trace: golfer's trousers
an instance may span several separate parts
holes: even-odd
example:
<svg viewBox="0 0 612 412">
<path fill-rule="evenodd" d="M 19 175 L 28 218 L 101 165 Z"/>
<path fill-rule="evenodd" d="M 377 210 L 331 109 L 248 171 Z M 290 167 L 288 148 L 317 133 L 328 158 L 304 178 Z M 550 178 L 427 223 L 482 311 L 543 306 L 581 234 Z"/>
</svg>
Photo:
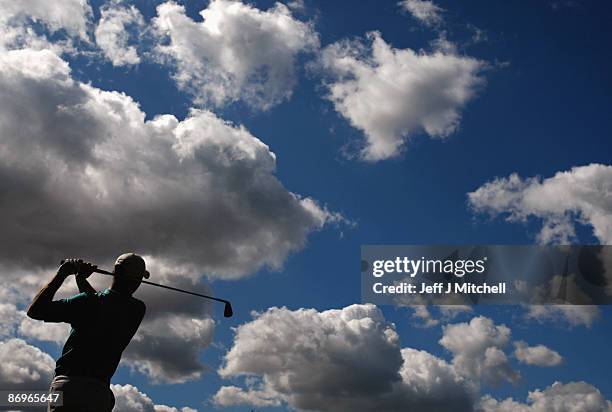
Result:
<svg viewBox="0 0 612 412">
<path fill-rule="evenodd" d="M 48 412 L 111 412 L 114 406 L 115 399 L 109 385 L 99 380 L 93 378 L 58 375 L 53 380 L 50 388 L 50 392 L 63 392 L 63 402 L 62 406 L 48 405 Z"/>
</svg>

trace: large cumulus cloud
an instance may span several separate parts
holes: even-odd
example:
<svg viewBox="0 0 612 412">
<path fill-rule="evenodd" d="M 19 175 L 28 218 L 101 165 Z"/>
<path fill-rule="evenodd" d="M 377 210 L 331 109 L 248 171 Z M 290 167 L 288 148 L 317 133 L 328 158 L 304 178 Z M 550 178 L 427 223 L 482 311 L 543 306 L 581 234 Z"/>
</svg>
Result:
<svg viewBox="0 0 612 412">
<path fill-rule="evenodd" d="M 72 79 L 68 65 L 50 51 L 26 50 L 9 51 L 0 55 L 0 99 L 3 109 L 0 115 L 0 179 L 3 213 L 0 219 L 5 234 L 2 238 L 0 261 L 36 266 L 47 265 L 68 253 L 107 262 L 121 250 L 135 250 L 218 277 L 236 278 L 252 272 L 264 265 L 278 268 L 289 253 L 303 247 L 308 232 L 320 228 L 336 216 L 319 207 L 315 201 L 290 192 L 274 177 L 275 157 L 266 145 L 242 127 L 224 121 L 208 111 L 193 110 L 183 122 L 170 115 L 158 116 L 148 122 L 136 103 L 125 94 L 100 90 Z"/>
</svg>

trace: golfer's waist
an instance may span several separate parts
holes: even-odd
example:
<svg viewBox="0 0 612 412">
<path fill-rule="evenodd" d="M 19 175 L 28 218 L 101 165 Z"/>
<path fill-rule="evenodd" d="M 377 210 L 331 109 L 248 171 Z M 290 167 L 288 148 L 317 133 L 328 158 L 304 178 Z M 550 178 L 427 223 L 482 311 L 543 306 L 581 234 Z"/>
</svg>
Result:
<svg viewBox="0 0 612 412">
<path fill-rule="evenodd" d="M 53 379 L 52 384 L 61 384 L 69 382 L 86 384 L 98 386 L 106 388 L 110 387 L 110 382 L 102 378 L 93 376 L 69 375 L 60 374 L 56 374 Z"/>
</svg>

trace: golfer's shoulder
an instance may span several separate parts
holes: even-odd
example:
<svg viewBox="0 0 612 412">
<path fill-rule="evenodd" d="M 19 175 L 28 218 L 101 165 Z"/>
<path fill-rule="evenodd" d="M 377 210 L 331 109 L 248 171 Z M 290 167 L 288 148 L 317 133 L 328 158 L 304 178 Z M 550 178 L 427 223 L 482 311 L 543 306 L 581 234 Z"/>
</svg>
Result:
<svg viewBox="0 0 612 412">
<path fill-rule="evenodd" d="M 97 294 L 81 292 L 68 298 L 63 299 L 62 301 L 75 305 L 89 304 L 97 302 L 98 298 Z"/>
<path fill-rule="evenodd" d="M 137 313 L 141 313 L 143 314 L 143 316 L 146 311 L 146 306 L 144 302 L 132 296 L 129 300 L 130 304 L 134 307 L 134 311 Z"/>
</svg>

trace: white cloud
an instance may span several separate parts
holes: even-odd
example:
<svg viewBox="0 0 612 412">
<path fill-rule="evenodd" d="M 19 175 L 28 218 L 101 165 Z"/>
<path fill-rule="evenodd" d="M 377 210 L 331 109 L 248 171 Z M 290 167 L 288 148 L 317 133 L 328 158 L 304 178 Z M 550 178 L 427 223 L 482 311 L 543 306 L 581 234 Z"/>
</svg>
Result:
<svg viewBox="0 0 612 412">
<path fill-rule="evenodd" d="M 453 354 L 453 364 L 457 373 L 477 381 L 481 379 L 493 384 L 498 384 L 504 381 L 515 383 L 520 380 L 520 374 L 512 368 L 506 355 L 503 350 L 510 340 L 512 331 L 505 325 L 495 325 L 491 319 L 479 315 L 468 322 L 447 325 L 443 327 L 443 336 L 439 343 Z"/>
<path fill-rule="evenodd" d="M 447 323 L 460 315 L 472 312 L 473 310 L 470 306 L 455 304 L 449 305 L 429 306 L 425 304 L 420 304 L 418 305 L 409 305 L 414 311 L 411 317 L 416 320 L 415 325 L 418 327 L 428 328 L 436 326 L 442 323 Z M 432 311 L 435 306 L 440 313 L 440 317 L 436 318 Z"/>
<path fill-rule="evenodd" d="M 120 0 L 114 0 L 102 7 L 100 11 L 101 15 L 95 31 L 95 39 L 97 44 L 114 66 L 135 65 L 140 63 L 140 58 L 137 49 L 134 45 L 130 45 L 130 34 L 129 30 L 132 28 L 139 32 L 144 28 L 145 22 L 139 10 L 134 5 L 127 6 Z"/>
<path fill-rule="evenodd" d="M 365 160 L 374 161 L 390 158 L 400 154 L 407 140 L 419 132 L 424 132 L 432 138 L 445 138 L 459 128 L 462 108 L 474 97 L 476 90 L 484 81 L 479 75 L 486 63 L 473 58 L 459 55 L 446 47 L 429 53 L 407 49 L 395 49 L 386 42 L 377 31 L 367 34 L 372 46 L 357 41 L 341 41 L 326 47 L 322 52 L 321 63 L 332 75 L 332 81 L 327 84 L 329 91 L 328 99 L 333 102 L 336 111 L 348 120 L 354 127 L 364 132 L 366 139 L 361 155 Z"/>
<path fill-rule="evenodd" d="M 569 243 L 575 236 L 575 226 L 577 222 L 592 226 L 594 234 L 601 244 L 612 244 L 612 199 L 609 194 L 612 190 L 612 166 L 594 163 L 584 166 L 573 167 L 571 170 L 558 172 L 552 177 L 543 179 L 539 177 L 523 179 L 515 173 L 506 178 L 497 178 L 483 185 L 475 191 L 468 194 L 468 201 L 476 212 L 486 213 L 492 216 L 506 215 L 506 220 L 512 222 L 525 222 L 529 216 L 543 220 L 543 226 L 538 236 L 539 243 Z"/>
<path fill-rule="evenodd" d="M 175 79 L 179 87 L 191 93 L 198 103 L 220 106 L 240 100 L 255 108 L 265 110 L 289 98 L 296 82 L 295 63 L 297 55 L 303 52 L 314 50 L 318 47 L 318 37 L 311 25 L 295 19 L 287 6 L 277 2 L 273 8 L 263 11 L 242 2 L 223 0 L 213 0 L 201 13 L 203 22 L 196 22 L 186 15 L 184 7 L 172 2 L 163 3 L 157 7 L 157 16 L 152 23 L 162 38 L 157 50 L 162 59 L 172 62 L 176 67 Z"/>
<path fill-rule="evenodd" d="M 404 0 L 398 3 L 416 19 L 428 27 L 435 27 L 441 25 L 443 22 L 442 13 L 444 10 L 432 1 L 426 0 Z"/>
<path fill-rule="evenodd" d="M 530 305 L 525 316 L 528 319 L 532 319 L 541 323 L 548 322 L 556 322 L 565 323 L 571 327 L 581 326 L 590 327 L 600 316 L 600 312 L 598 306 L 588 305 Z"/>
<path fill-rule="evenodd" d="M 242 388 L 234 386 L 222 386 L 217 392 L 212 399 L 217 405 L 222 406 L 245 405 L 249 405 L 257 407 L 280 406 L 281 402 L 279 395 L 275 392 L 266 392 L 266 391 L 250 389 L 246 391 Z"/>
<path fill-rule="evenodd" d="M 416 305 L 411 307 L 414 311 L 412 317 L 413 319 L 417 320 L 417 326 L 427 328 L 433 327 L 438 325 L 440 321 L 436 319 L 426 305 Z"/>
<path fill-rule="evenodd" d="M 114 384 L 110 385 L 115 397 L 115 410 L 123 412 L 197 412 L 196 410 L 188 407 L 177 408 L 164 405 L 158 405 L 153 402 L 149 396 L 144 393 L 139 391 L 137 387 L 129 384 L 123 385 Z"/>
<path fill-rule="evenodd" d="M 452 365 L 426 352 L 408 348 L 400 349 L 398 337 L 393 325 L 385 321 L 379 309 L 372 305 L 353 305 L 342 309 L 319 312 L 313 309 L 290 310 L 285 308 L 272 308 L 261 314 L 255 314 L 255 319 L 237 328 L 233 346 L 225 357 L 225 364 L 219 372 L 223 378 L 246 376 L 246 389 L 233 386 L 222 387 L 213 399 L 218 405 L 250 404 L 256 406 L 287 404 L 290 408 L 320 411 L 374 411 L 389 410 L 454 411 L 471 410 L 473 398 L 474 385 L 456 373 Z"/>
<path fill-rule="evenodd" d="M 473 312 L 473 308 L 468 305 L 443 305 L 439 306 L 439 310 L 445 320 L 450 320 L 462 314 L 465 314 Z"/>
<path fill-rule="evenodd" d="M 472 24 L 468 23 L 466 26 L 468 30 L 472 32 L 471 41 L 472 44 L 475 44 L 485 42 L 488 40 L 488 35 L 486 31 Z"/>
<path fill-rule="evenodd" d="M 43 341 L 48 341 L 60 344 L 64 342 L 68 336 L 70 331 L 70 326 L 67 324 L 51 324 L 33 320 L 25 316 L 25 312 L 23 318 L 19 326 L 19 335 L 25 337 Z"/>
<path fill-rule="evenodd" d="M 596 387 L 584 382 L 572 382 L 565 384 L 556 382 L 542 391 L 536 390 L 529 392 L 526 404 L 516 401 L 511 398 L 502 401 L 498 401 L 487 395 L 481 399 L 478 411 L 483 412 L 595 412 L 608 412 L 612 411 L 612 402 L 606 400 L 602 394 Z"/>
<path fill-rule="evenodd" d="M 55 363 L 51 357 L 37 348 L 28 344 L 22 339 L 13 338 L 4 341 L 0 341 L 0 386 L 5 390 L 17 389 L 26 390 L 47 389 L 50 383 Z"/>
<path fill-rule="evenodd" d="M 543 345 L 529 346 L 523 341 L 514 342 L 515 349 L 514 356 L 521 362 L 530 365 L 549 367 L 560 365 L 563 361 L 562 356 L 557 352 Z"/>
<path fill-rule="evenodd" d="M 15 332 L 15 328 L 21 318 L 21 316 L 15 305 L 11 303 L 0 303 L 0 338 L 4 338 L 6 337 L 13 336 Z"/>
<path fill-rule="evenodd" d="M 291 1 L 284 2 L 290 9 L 296 12 L 305 12 L 306 10 L 306 6 L 304 0 L 291 0 Z"/>
<path fill-rule="evenodd" d="M 24 47 L 45 48 L 52 47 L 58 50 L 71 47 L 70 37 L 78 38 L 86 42 L 88 41 L 88 27 L 91 18 L 92 12 L 87 0 L 66 0 L 59 2 L 51 2 L 47 0 L 30 0 L 26 1 L 0 0 L 0 49 L 7 48 Z M 53 44 L 49 41 L 45 33 L 35 30 L 30 21 L 40 23 L 48 33 L 56 33 L 63 30 L 69 37 Z"/>
</svg>

